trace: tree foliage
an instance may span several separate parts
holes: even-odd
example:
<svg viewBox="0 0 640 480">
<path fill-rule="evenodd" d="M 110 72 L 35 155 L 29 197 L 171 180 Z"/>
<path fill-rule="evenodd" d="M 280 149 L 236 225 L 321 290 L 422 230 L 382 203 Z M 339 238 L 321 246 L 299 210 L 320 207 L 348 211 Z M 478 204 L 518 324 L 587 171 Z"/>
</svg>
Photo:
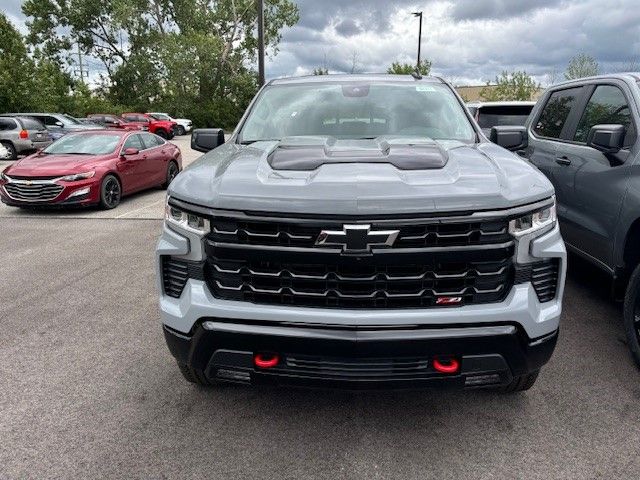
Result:
<svg viewBox="0 0 640 480">
<path fill-rule="evenodd" d="M 329 73 L 328 69 L 327 68 L 323 66 L 324 67 L 320 67 L 314 68 L 313 73 L 313 75 L 319 76 L 320 75 L 328 75 Z"/>
<path fill-rule="evenodd" d="M 408 75 L 414 73 L 416 70 L 416 65 L 407 63 L 393 62 L 391 66 L 388 68 L 387 73 L 392 74 L 401 74 Z M 424 76 L 429 75 L 432 67 L 432 62 L 428 60 L 421 60 L 419 68 L 419 73 Z"/>
<path fill-rule="evenodd" d="M 495 85 L 491 85 L 488 81 L 485 87 L 480 91 L 480 97 L 487 101 L 531 100 L 535 94 L 542 87 L 534 79 L 523 71 L 515 71 L 510 73 L 505 71 L 495 79 Z"/>
<path fill-rule="evenodd" d="M 581 78 L 598 75 L 599 73 L 599 66 L 597 61 L 592 57 L 584 53 L 580 53 L 570 59 L 567 69 L 564 75 L 566 80 L 578 79 Z"/>
<path fill-rule="evenodd" d="M 29 17 L 29 44 L 37 45 L 52 58 L 62 62 L 70 56 L 72 46 L 77 46 L 83 53 L 99 60 L 105 72 L 100 90 L 104 100 L 113 105 L 123 105 L 132 110 L 164 109 L 177 116 L 190 116 L 199 125 L 232 126 L 237 120 L 258 88 L 255 71 L 251 67 L 256 61 L 257 40 L 256 33 L 257 10 L 255 0 L 73 0 L 25 0 L 23 12 Z M 271 54 L 276 54 L 282 28 L 297 23 L 298 9 L 290 0 L 265 0 L 265 46 Z"/>
</svg>

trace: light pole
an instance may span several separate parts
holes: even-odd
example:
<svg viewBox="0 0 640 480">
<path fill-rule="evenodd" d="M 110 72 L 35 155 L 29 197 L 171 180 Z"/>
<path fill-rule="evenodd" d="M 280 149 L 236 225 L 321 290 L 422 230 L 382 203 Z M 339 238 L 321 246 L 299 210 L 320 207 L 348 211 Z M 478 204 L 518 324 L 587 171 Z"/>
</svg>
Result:
<svg viewBox="0 0 640 480">
<path fill-rule="evenodd" d="M 417 63 L 417 67 L 416 71 L 419 73 L 420 72 L 421 60 L 421 40 L 422 24 L 423 12 L 421 11 L 419 12 L 413 12 L 414 17 L 419 17 L 419 33 L 418 48 Z"/>
<path fill-rule="evenodd" d="M 264 56 L 264 0 L 257 0 L 257 7 L 258 37 L 258 81 L 260 87 L 264 85 L 265 81 Z"/>
</svg>

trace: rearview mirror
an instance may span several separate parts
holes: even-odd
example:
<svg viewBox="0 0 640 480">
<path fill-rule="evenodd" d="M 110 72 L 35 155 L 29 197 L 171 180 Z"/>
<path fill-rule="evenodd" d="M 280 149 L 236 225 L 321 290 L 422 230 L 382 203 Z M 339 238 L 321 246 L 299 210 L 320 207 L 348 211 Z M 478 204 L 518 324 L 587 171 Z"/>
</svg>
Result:
<svg viewBox="0 0 640 480">
<path fill-rule="evenodd" d="M 623 125 L 615 124 L 602 124 L 591 127 L 587 138 L 587 145 L 595 149 L 604 153 L 617 153 L 623 146 L 626 129 Z"/>
<path fill-rule="evenodd" d="M 495 126 L 491 128 L 490 137 L 490 141 L 504 148 L 512 151 L 519 150 L 526 148 L 528 144 L 528 137 L 526 127 L 522 126 Z"/>
<path fill-rule="evenodd" d="M 207 152 L 216 148 L 225 143 L 224 133 L 223 129 L 208 128 L 204 129 L 197 129 L 193 131 L 191 139 L 191 148 L 197 151 L 203 152 Z"/>
<path fill-rule="evenodd" d="M 130 147 L 128 148 L 126 148 L 123 153 L 125 157 L 126 156 L 136 155 L 140 152 L 139 151 L 137 148 Z"/>
</svg>

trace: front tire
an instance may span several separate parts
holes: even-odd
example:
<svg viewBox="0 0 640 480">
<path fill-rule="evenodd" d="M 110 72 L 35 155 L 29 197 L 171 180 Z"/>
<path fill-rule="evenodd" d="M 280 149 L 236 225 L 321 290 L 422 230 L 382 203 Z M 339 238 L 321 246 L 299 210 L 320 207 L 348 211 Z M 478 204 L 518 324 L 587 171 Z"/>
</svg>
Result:
<svg viewBox="0 0 640 480">
<path fill-rule="evenodd" d="M 188 382 L 204 387 L 209 387 L 215 384 L 209 381 L 201 370 L 192 368 L 184 364 L 178 362 L 178 366 L 183 376 Z"/>
<path fill-rule="evenodd" d="M 17 152 L 14 146 L 11 142 L 1 142 L 3 146 L 7 149 L 8 153 L 8 155 L 4 158 L 2 159 L 7 160 L 16 160 L 17 158 Z"/>
<path fill-rule="evenodd" d="M 624 302 L 624 326 L 629 348 L 637 365 L 640 367 L 640 265 L 637 265 L 633 272 L 627 286 Z"/>
<path fill-rule="evenodd" d="M 162 186 L 162 188 L 166 189 L 177 175 L 179 172 L 179 168 L 176 162 L 174 161 L 170 161 L 167 168 L 166 178 L 165 182 Z"/>
<path fill-rule="evenodd" d="M 169 137 L 168 133 L 164 130 L 158 130 L 154 133 L 157 135 L 166 140 L 169 138 Z"/>
<path fill-rule="evenodd" d="M 117 207 L 120 203 L 122 195 L 122 188 L 118 179 L 113 175 L 110 174 L 105 176 L 101 184 L 100 197 L 100 206 L 104 209 L 112 209 Z"/>
<path fill-rule="evenodd" d="M 179 136 L 182 136 L 186 134 L 185 128 L 181 125 L 177 127 L 177 133 L 175 133 Z"/>
<path fill-rule="evenodd" d="M 539 370 L 537 371 L 523 375 L 514 377 L 510 383 L 500 389 L 501 392 L 506 393 L 511 393 L 522 392 L 528 390 L 533 386 L 537 379 L 539 374 Z"/>
</svg>

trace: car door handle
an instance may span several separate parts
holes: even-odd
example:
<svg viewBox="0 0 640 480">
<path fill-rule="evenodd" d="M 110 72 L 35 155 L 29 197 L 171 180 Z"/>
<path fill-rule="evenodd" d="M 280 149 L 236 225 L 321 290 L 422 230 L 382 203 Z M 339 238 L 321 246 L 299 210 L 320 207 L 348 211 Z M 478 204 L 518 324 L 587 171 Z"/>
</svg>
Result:
<svg viewBox="0 0 640 480">
<path fill-rule="evenodd" d="M 566 156 L 559 156 L 555 158 L 556 163 L 557 163 L 561 165 L 569 165 L 571 164 L 571 160 Z"/>
</svg>

